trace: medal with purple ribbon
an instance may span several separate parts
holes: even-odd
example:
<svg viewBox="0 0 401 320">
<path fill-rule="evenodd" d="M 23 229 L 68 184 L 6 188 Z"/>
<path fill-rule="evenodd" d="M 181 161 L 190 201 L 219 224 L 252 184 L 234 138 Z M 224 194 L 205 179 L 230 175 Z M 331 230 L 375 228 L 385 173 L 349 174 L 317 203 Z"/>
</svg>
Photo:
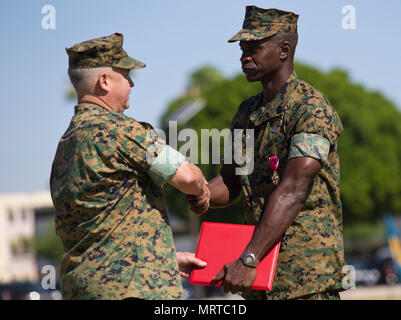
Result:
<svg viewBox="0 0 401 320">
<path fill-rule="evenodd" d="M 272 183 L 276 186 L 280 183 L 280 179 L 278 174 L 277 171 L 279 163 L 279 160 L 277 156 L 271 156 L 273 157 L 269 157 L 269 160 L 270 168 L 273 172 L 271 179 L 272 179 Z"/>
</svg>

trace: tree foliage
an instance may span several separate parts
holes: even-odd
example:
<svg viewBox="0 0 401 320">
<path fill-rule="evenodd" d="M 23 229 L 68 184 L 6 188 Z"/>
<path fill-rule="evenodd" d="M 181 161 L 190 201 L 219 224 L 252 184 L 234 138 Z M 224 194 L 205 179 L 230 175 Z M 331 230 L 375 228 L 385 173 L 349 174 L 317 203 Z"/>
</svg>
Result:
<svg viewBox="0 0 401 320">
<path fill-rule="evenodd" d="M 341 191 L 345 224 L 351 225 L 360 221 L 374 222 L 381 218 L 381 214 L 387 211 L 396 213 L 401 211 L 401 178 L 401 138 L 401 114 L 391 102 L 378 92 L 371 91 L 352 81 L 345 71 L 339 69 L 323 72 L 313 67 L 297 62 L 294 68 L 299 77 L 308 82 L 325 94 L 339 114 L 345 128 L 339 139 L 339 152 L 341 167 Z M 220 129 L 229 128 L 231 120 L 242 100 L 259 92 L 261 88 L 259 83 L 249 83 L 242 74 L 229 78 L 223 77 L 217 70 L 207 66 L 194 72 L 189 80 L 189 90 L 186 96 L 179 97 L 170 103 L 161 120 L 165 119 L 174 111 L 181 107 L 183 103 L 202 98 L 206 103 L 205 108 L 183 126 L 195 129 L 200 138 L 200 129 Z M 203 218 L 207 220 L 234 222 L 242 222 L 242 207 L 239 200 L 233 206 L 223 209 L 211 209 Z M 183 195 L 169 186 L 165 188 L 168 206 L 171 211 L 180 217 L 186 219 L 188 215 L 188 208 Z M 221 165 L 204 165 L 199 165 L 207 179 L 213 178 L 219 171 Z M 193 90 L 197 85 L 199 90 Z"/>
<path fill-rule="evenodd" d="M 60 239 L 56 234 L 54 221 L 52 221 L 47 227 L 44 233 L 35 237 L 35 241 L 34 242 L 36 253 L 38 257 L 47 259 L 52 261 L 56 264 L 60 263 L 62 255 L 64 254 L 64 249 L 62 243 Z"/>
</svg>

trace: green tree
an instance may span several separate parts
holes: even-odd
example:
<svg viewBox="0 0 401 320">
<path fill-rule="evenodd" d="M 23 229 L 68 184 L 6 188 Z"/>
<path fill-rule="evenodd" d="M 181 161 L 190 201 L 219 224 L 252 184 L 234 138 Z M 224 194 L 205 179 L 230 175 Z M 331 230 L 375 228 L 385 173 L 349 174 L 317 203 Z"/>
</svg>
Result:
<svg viewBox="0 0 401 320">
<path fill-rule="evenodd" d="M 215 68 L 211 66 L 205 66 L 200 69 L 192 73 L 189 81 L 188 90 L 191 91 L 195 90 L 201 92 L 219 83 L 224 80 L 223 75 Z"/>
<path fill-rule="evenodd" d="M 310 83 L 326 95 L 342 119 L 344 130 L 339 140 L 339 151 L 341 166 L 341 189 L 345 224 L 353 225 L 359 222 L 377 222 L 386 210 L 396 213 L 401 211 L 401 180 L 397 178 L 401 175 L 401 114 L 391 102 L 378 92 L 370 91 L 353 82 L 344 70 L 336 69 L 326 72 L 301 63 L 296 63 L 295 70 L 300 78 Z M 211 81 L 207 85 L 208 74 L 221 74 L 216 70 L 212 73 L 209 67 L 194 71 L 189 80 L 189 86 L 199 85 L 200 90 L 189 90 L 187 95 L 179 97 L 170 103 L 162 117 L 162 122 L 185 103 L 201 98 L 206 102 L 205 108 L 183 126 L 195 129 L 200 138 L 200 129 L 220 129 L 229 128 L 231 120 L 241 101 L 261 91 L 260 83 L 248 83 L 242 73 L 231 78 L 217 77 L 219 81 Z M 241 201 L 237 201 L 233 206 L 223 209 L 212 209 L 204 216 L 205 220 L 243 222 Z M 180 217 L 186 219 L 188 215 L 188 209 L 184 196 L 167 185 L 165 189 L 169 209 Z M 214 177 L 220 169 L 220 165 L 199 165 L 207 179 Z"/>
<path fill-rule="evenodd" d="M 61 258 L 64 253 L 63 245 L 60 239 L 56 234 L 54 221 L 51 221 L 47 227 L 44 233 L 40 235 L 35 237 L 35 248 L 37 256 L 51 260 L 57 263 L 61 262 Z"/>
</svg>

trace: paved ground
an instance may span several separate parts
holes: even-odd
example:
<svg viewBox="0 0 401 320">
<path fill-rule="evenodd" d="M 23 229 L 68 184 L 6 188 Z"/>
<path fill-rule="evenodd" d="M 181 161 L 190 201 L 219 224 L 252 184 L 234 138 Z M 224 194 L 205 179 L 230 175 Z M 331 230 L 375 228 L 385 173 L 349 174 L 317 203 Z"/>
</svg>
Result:
<svg viewBox="0 0 401 320">
<path fill-rule="evenodd" d="M 368 287 L 360 286 L 355 289 L 351 289 L 340 293 L 342 300 L 401 300 L 401 285 L 391 286 L 387 286 L 383 285 L 381 286 Z"/>
<path fill-rule="evenodd" d="M 381 286 L 376 286 L 370 287 L 362 286 L 342 292 L 340 295 L 342 300 L 401 300 L 401 285 L 391 286 L 387 286 L 383 285 Z M 222 299 L 225 300 L 242 300 L 242 297 L 235 295 L 230 294 L 225 296 L 208 298 L 208 300 Z"/>
</svg>

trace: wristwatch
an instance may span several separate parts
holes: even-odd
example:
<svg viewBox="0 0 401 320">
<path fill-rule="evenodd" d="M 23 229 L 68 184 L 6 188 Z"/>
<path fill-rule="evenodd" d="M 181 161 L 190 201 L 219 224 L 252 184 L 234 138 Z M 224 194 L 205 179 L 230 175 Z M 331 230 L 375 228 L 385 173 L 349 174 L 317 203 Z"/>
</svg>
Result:
<svg viewBox="0 0 401 320">
<path fill-rule="evenodd" d="M 258 261 L 253 253 L 242 253 L 240 257 L 240 258 L 244 264 L 245 265 L 249 267 L 251 267 L 256 268 L 259 261 Z"/>
</svg>

